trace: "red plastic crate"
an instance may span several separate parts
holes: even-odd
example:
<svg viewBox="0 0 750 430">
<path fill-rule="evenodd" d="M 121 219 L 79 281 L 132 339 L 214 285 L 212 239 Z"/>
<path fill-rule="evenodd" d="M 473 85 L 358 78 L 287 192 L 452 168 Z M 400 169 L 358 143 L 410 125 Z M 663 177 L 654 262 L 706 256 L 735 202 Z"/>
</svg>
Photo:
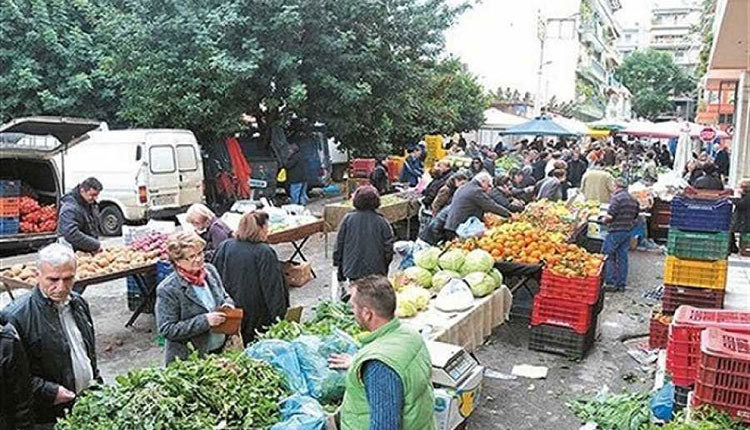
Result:
<svg viewBox="0 0 750 430">
<path fill-rule="evenodd" d="M 547 298 L 573 301 L 592 305 L 596 303 L 600 295 L 603 264 L 599 269 L 597 275 L 584 278 L 573 278 L 555 274 L 547 268 L 543 269 L 541 278 L 539 294 Z"/>
<path fill-rule="evenodd" d="M 19 197 L 0 197 L 0 217 L 19 217 Z"/>
<path fill-rule="evenodd" d="M 717 328 L 709 327 L 701 333 L 701 357 L 698 375 L 695 385 L 693 406 L 698 406 L 706 404 L 725 411 L 734 417 L 746 422 L 750 423 L 750 335 L 724 331 Z"/>
<path fill-rule="evenodd" d="M 672 323 L 669 328 L 669 337 L 667 347 L 667 369 L 671 375 L 675 385 L 682 386 L 689 386 L 693 384 L 697 375 L 698 366 L 700 358 L 700 335 L 704 328 L 714 327 L 733 332 L 750 333 L 750 311 L 710 310 L 697 308 L 689 306 L 681 306 L 676 312 Z"/>
<path fill-rule="evenodd" d="M 547 324 L 569 328 L 579 334 L 585 334 L 591 326 L 595 312 L 595 305 L 547 297 L 537 294 L 534 299 L 531 320 L 531 325 L 535 326 L 543 324 Z"/>
<path fill-rule="evenodd" d="M 649 334 L 649 348 L 654 349 L 663 349 L 667 347 L 669 328 L 669 322 L 665 321 L 666 320 L 671 321 L 671 316 L 658 313 L 653 313 L 650 321 Z"/>
<path fill-rule="evenodd" d="M 373 171 L 376 165 L 376 160 L 369 158 L 359 158 L 351 160 L 349 168 L 349 173 L 350 177 L 368 178 Z"/>
<path fill-rule="evenodd" d="M 665 285 L 664 292 L 662 299 L 662 308 L 663 312 L 671 314 L 675 312 L 681 305 L 689 305 L 697 308 L 720 309 L 723 307 L 724 291 L 720 290 L 690 287 L 670 285 Z"/>
</svg>

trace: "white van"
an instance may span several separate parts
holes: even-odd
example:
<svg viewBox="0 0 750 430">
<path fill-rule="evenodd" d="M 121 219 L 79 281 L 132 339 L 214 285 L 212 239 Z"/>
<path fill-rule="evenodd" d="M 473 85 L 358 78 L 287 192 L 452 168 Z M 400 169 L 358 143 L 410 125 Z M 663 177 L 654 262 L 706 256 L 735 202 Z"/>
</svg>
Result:
<svg viewBox="0 0 750 430">
<path fill-rule="evenodd" d="M 97 131 L 90 132 L 75 145 L 66 151 L 57 161 L 65 166 L 59 170 L 64 171 L 63 182 L 67 192 L 88 177 L 96 177 L 104 186 L 99 198 L 102 235 L 119 235 L 124 222 L 140 222 L 153 218 L 168 217 L 184 211 L 191 204 L 203 202 L 203 169 L 199 146 L 193 133 L 187 130 L 169 129 L 131 129 L 127 130 Z"/>
</svg>

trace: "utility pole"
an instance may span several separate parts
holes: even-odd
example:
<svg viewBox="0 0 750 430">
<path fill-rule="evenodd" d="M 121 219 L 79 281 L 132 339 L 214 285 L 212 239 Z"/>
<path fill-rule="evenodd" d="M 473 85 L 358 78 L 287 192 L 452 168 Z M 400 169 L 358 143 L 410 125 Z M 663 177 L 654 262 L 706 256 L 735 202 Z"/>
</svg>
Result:
<svg viewBox="0 0 750 430">
<path fill-rule="evenodd" d="M 534 117 L 541 115 L 542 105 L 542 84 L 544 61 L 544 51 L 546 35 L 546 26 L 547 24 L 546 19 L 542 18 L 541 10 L 538 9 L 537 14 L 537 36 L 540 42 L 540 55 L 537 75 L 537 87 L 534 102 Z"/>
</svg>

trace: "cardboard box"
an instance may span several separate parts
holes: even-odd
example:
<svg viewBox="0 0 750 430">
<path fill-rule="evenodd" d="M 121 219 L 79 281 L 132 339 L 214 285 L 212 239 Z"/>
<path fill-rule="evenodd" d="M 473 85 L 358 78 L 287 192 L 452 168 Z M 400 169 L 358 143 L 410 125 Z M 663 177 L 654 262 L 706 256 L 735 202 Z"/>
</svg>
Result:
<svg viewBox="0 0 750 430">
<path fill-rule="evenodd" d="M 484 367 L 478 366 L 461 386 L 456 389 L 447 388 L 443 387 L 435 389 L 435 402 L 434 413 L 438 430 L 452 430 L 456 428 L 476 409 L 480 402 L 481 391 L 484 371 Z"/>
<path fill-rule="evenodd" d="M 291 287 L 301 287 L 308 283 L 313 278 L 311 264 L 308 262 L 300 262 L 302 263 L 287 261 L 285 262 L 281 262 L 282 270 L 287 283 Z"/>
</svg>

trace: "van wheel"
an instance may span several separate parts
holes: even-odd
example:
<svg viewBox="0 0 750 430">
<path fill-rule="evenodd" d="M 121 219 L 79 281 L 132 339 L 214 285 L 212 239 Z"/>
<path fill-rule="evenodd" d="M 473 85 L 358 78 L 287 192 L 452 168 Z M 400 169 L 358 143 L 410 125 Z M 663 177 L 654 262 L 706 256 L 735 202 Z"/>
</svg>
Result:
<svg viewBox="0 0 750 430">
<path fill-rule="evenodd" d="M 101 233 L 105 236 L 120 236 L 122 233 L 122 227 L 124 223 L 124 218 L 122 212 L 115 205 L 106 205 L 100 212 L 100 225 Z"/>
</svg>

